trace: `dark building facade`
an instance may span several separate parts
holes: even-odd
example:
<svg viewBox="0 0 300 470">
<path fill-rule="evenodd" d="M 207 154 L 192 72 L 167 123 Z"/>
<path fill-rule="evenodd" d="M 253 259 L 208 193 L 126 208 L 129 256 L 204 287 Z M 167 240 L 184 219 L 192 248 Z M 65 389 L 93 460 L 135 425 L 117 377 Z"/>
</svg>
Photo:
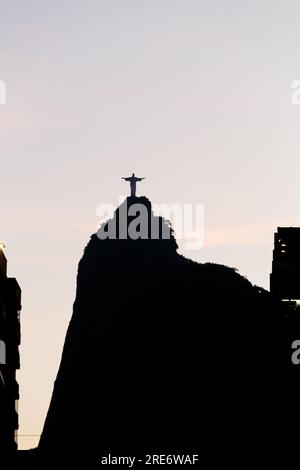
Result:
<svg viewBox="0 0 300 470">
<path fill-rule="evenodd" d="M 300 228 L 290 227 L 278 227 L 277 231 L 274 236 L 274 244 L 272 268 L 272 272 L 270 278 L 270 290 L 273 297 L 275 311 L 283 315 L 294 314 L 300 314 Z"/>
<path fill-rule="evenodd" d="M 20 366 L 19 356 L 20 334 L 21 291 L 16 279 L 7 277 L 7 262 L 4 253 L 0 247 L 0 455 L 12 453 L 17 449 L 18 411 L 19 388 L 16 379 L 16 372 Z"/>
</svg>

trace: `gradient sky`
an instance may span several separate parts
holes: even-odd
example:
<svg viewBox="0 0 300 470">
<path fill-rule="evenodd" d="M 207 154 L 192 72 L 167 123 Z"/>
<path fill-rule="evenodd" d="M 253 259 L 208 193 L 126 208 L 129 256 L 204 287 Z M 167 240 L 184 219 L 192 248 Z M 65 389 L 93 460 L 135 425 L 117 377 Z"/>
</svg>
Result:
<svg viewBox="0 0 300 470">
<path fill-rule="evenodd" d="M 234 0 L 100 0 L 0 1 L 0 77 L 7 85 L 7 104 L 0 106 L 1 210 L 0 241 L 5 241 L 10 275 L 17 277 L 23 293 L 20 393 L 20 449 L 35 446 L 39 438 L 23 435 L 40 434 L 48 406 L 74 299 L 77 265 L 86 244 L 97 225 L 96 209 L 100 203 L 117 203 L 120 195 L 126 194 L 127 184 L 119 178 L 133 172 L 146 178 L 140 191 L 156 203 L 203 203 L 205 208 L 205 247 L 200 251 L 184 253 L 198 261 L 212 261 L 234 266 L 252 282 L 268 288 L 271 265 L 273 234 L 277 226 L 300 225 L 299 199 L 300 145 L 299 133 L 300 106 L 291 104 L 291 82 L 300 78 L 299 27 L 300 5 L 298 1 Z"/>
</svg>

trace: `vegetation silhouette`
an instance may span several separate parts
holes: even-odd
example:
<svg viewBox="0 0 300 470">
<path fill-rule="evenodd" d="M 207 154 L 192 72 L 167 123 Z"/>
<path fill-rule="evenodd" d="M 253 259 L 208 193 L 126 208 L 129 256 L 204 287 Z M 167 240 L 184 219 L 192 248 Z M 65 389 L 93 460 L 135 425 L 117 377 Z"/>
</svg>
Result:
<svg viewBox="0 0 300 470">
<path fill-rule="evenodd" d="M 117 239 L 99 239 L 96 233 L 92 236 L 79 263 L 76 297 L 50 405 L 38 449 L 39 458 L 81 459 L 99 463 L 100 456 L 115 455 L 144 455 L 148 453 L 198 453 L 201 460 L 234 455 L 241 445 L 248 453 L 258 446 L 272 420 L 272 350 L 271 335 L 276 329 L 271 320 L 271 298 L 268 292 L 252 284 L 232 268 L 212 263 L 196 263 L 178 254 L 178 248 L 172 229 L 169 239 L 162 239 L 163 229 L 169 227 L 168 222 L 153 215 L 150 201 L 144 197 L 130 197 L 125 201 L 129 207 L 136 203 L 143 204 L 149 212 L 149 233 L 153 224 L 159 223 L 160 235 L 158 239 L 120 239 L 118 218 L 121 207 L 114 214 L 117 230 Z"/>
</svg>

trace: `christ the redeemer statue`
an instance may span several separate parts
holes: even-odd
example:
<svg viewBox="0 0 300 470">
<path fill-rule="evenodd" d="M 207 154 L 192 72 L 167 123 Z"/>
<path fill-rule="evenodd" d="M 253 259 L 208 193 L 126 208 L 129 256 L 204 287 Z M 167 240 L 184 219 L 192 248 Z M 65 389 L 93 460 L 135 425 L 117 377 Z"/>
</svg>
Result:
<svg viewBox="0 0 300 470">
<path fill-rule="evenodd" d="M 134 172 L 131 177 L 122 177 L 125 181 L 129 181 L 130 183 L 131 193 L 131 197 L 135 197 L 136 195 L 136 182 L 141 181 L 146 178 L 141 178 L 135 177 L 135 176 Z"/>
</svg>

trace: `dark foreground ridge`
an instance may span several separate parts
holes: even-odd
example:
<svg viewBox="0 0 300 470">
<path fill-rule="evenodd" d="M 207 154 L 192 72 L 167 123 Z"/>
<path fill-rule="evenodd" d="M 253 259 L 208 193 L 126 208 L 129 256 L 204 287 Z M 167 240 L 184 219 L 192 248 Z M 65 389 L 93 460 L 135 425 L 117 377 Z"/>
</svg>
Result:
<svg viewBox="0 0 300 470">
<path fill-rule="evenodd" d="M 177 244 L 172 233 L 170 239 L 146 240 L 100 239 L 94 233 L 86 247 L 78 269 L 76 298 L 50 405 L 37 453 L 41 458 L 58 457 L 91 459 L 99 462 L 103 455 L 143 455 L 147 453 L 185 453 L 192 449 L 203 459 L 207 456 L 211 459 L 219 453 L 235 454 L 240 444 L 253 450 L 270 422 L 273 395 L 280 415 L 280 400 L 272 390 L 271 303 L 269 293 L 253 285 L 232 268 L 210 263 L 200 264 L 185 258 L 177 253 Z M 136 202 L 144 204 L 150 211 L 150 225 L 154 220 L 149 199 L 136 197 L 126 199 L 129 206 Z M 159 218 L 161 226 L 168 223 Z"/>
</svg>

